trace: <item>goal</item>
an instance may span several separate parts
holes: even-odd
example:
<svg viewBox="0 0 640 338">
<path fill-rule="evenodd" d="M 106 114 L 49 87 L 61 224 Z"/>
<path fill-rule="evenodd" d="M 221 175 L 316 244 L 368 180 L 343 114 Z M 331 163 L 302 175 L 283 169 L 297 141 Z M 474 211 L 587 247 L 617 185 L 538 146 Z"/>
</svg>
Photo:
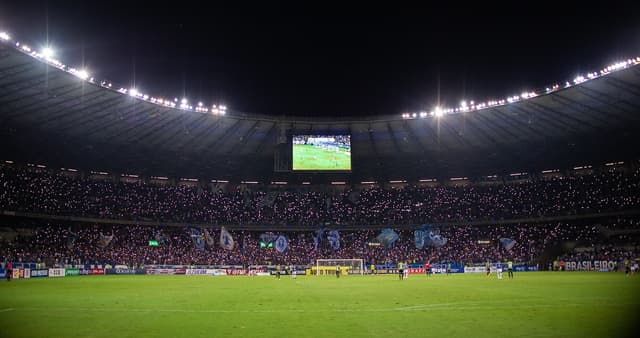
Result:
<svg viewBox="0 0 640 338">
<path fill-rule="evenodd" d="M 342 275 L 351 274 L 364 274 L 364 268 L 363 259 L 317 259 L 316 264 L 313 268 L 314 271 L 311 272 L 317 275 L 335 275 L 336 271 L 336 266 L 340 266 L 341 273 Z"/>
</svg>

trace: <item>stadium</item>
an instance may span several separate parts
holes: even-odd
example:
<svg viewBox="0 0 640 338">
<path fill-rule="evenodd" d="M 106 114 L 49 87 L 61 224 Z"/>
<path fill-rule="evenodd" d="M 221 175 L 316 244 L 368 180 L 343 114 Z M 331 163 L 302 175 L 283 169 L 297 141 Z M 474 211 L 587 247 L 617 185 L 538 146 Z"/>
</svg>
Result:
<svg viewBox="0 0 640 338">
<path fill-rule="evenodd" d="M 20 38 L 20 28 L 5 27 L 0 19 L 0 324 L 0 337 L 214 337 L 243 336 L 373 337 L 473 336 L 628 337 L 638 331 L 634 321 L 640 313 L 640 278 L 636 275 L 640 261 L 640 56 L 629 55 L 566 79 L 548 79 L 548 85 L 506 96 L 439 104 L 384 114 L 309 116 L 243 112 L 218 97 L 213 102 L 149 93 L 137 86 L 120 84 L 97 76 L 99 65 L 66 64 L 51 47 Z"/>
</svg>

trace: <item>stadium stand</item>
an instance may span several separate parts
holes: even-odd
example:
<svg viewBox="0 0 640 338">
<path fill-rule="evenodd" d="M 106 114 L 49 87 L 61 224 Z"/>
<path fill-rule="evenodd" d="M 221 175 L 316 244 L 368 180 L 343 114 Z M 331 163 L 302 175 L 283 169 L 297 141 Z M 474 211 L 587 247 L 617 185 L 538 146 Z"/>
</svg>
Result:
<svg viewBox="0 0 640 338">
<path fill-rule="evenodd" d="M 364 257 L 366 262 L 378 264 L 396 262 L 400 260 L 470 263 L 508 259 L 531 264 L 544 264 L 550 258 L 548 250 L 563 243 L 562 259 L 594 258 L 619 260 L 638 256 L 636 212 L 640 207 L 639 171 L 604 170 L 596 173 L 495 185 L 435 186 L 407 186 L 403 188 L 371 188 L 358 191 L 356 199 L 351 188 L 336 194 L 318 191 L 280 191 L 277 195 L 263 191 L 237 190 L 226 192 L 196 186 L 99 181 L 67 176 L 44 169 L 0 164 L 0 208 L 5 213 L 39 218 L 4 216 L 0 257 L 11 257 L 17 262 L 40 262 L 48 265 L 107 264 L 113 265 L 186 264 L 212 265 L 229 264 L 309 264 L 318 258 Z M 438 223 L 439 234 L 448 239 L 447 245 L 435 248 L 416 248 L 413 232 L 415 227 L 425 223 Z M 258 245 L 260 233 L 284 225 L 280 232 L 287 236 L 289 242 L 287 251 L 265 250 Z M 342 246 L 337 250 L 328 246 L 314 247 L 312 232 L 320 226 L 341 229 Z M 390 247 L 368 246 L 385 226 L 395 228 L 400 238 Z M 231 252 L 215 244 L 220 225 L 240 229 L 231 232 L 238 245 Z M 216 237 L 205 248 L 195 245 L 190 230 L 192 223 L 211 230 L 207 236 Z M 517 244 L 508 252 L 497 243 L 499 238 L 512 238 Z M 84 222 L 55 220 L 56 216 L 85 217 Z M 162 238 L 159 247 L 148 247 L 148 240 Z M 609 214 L 631 214 L 626 218 L 605 217 Z M 266 195 L 276 196 L 270 204 L 262 202 Z M 156 226 L 134 225 L 142 221 Z M 159 225 L 171 221 L 174 226 Z M 506 225 L 492 224 L 499 220 Z M 356 228 L 344 227 L 350 223 Z"/>
</svg>

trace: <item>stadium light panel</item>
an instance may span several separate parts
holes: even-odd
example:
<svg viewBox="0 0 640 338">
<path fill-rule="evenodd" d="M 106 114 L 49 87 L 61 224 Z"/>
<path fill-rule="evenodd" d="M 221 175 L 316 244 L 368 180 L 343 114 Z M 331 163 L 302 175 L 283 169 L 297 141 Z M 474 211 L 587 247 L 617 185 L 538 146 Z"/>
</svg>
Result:
<svg viewBox="0 0 640 338">
<path fill-rule="evenodd" d="M 9 41 L 11 39 L 10 35 L 6 32 L 2 31 L 4 32 L 0 32 L 0 39 L 4 40 L 5 41 Z"/>
<path fill-rule="evenodd" d="M 437 117 L 441 117 L 443 114 L 443 112 L 441 108 L 440 107 L 436 107 L 434 111 L 434 115 Z"/>
<path fill-rule="evenodd" d="M 130 88 L 132 89 L 128 89 L 130 90 L 128 91 L 130 96 L 134 97 L 138 95 L 138 93 L 137 89 L 134 88 Z"/>
</svg>

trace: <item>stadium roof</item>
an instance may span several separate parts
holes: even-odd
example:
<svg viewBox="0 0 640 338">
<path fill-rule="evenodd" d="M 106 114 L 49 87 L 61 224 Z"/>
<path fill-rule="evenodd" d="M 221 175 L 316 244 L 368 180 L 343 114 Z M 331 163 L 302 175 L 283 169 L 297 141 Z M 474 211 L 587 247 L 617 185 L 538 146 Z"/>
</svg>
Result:
<svg viewBox="0 0 640 338">
<path fill-rule="evenodd" d="M 397 179 L 406 180 L 435 177 L 478 176 L 554 168 L 639 158 L 637 133 L 640 129 L 640 69 L 633 63 L 609 74 L 521 101 L 438 117 L 410 118 L 394 115 L 390 116 L 327 118 L 278 118 L 266 115 L 230 113 L 225 115 L 191 111 L 155 104 L 138 96 L 110 90 L 80 70 L 62 71 L 56 65 L 31 57 L 30 52 L 8 43 L 0 43 L 0 136 L 3 140 L 0 152 L 0 159 L 44 163 L 51 166 L 155 175 L 212 179 L 271 181 L 327 181 L 339 178 L 356 181 Z M 275 157 L 287 165 L 286 145 L 281 138 L 293 132 L 316 133 L 348 133 L 352 134 L 353 174 L 312 175 L 274 172 Z"/>
</svg>

